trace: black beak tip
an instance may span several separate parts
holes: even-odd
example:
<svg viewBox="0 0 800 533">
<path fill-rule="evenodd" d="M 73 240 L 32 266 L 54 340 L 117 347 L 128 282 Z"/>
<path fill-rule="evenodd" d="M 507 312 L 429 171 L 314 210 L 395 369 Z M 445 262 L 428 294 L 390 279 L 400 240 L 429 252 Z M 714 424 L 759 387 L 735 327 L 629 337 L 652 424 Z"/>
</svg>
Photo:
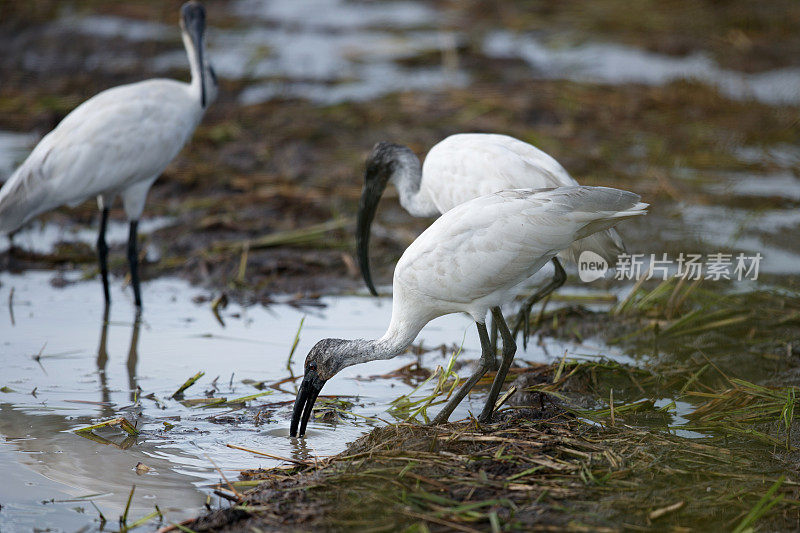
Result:
<svg viewBox="0 0 800 533">
<path fill-rule="evenodd" d="M 296 400 L 294 405 L 292 418 L 289 431 L 290 437 L 301 437 L 305 434 L 307 425 L 311 416 L 314 404 L 325 382 L 317 376 L 316 371 L 308 371 L 305 376 L 298 391 Z"/>
<path fill-rule="evenodd" d="M 368 250 L 369 244 L 369 222 L 365 223 L 360 220 L 357 232 L 357 241 L 356 245 L 359 267 L 363 278 L 370 292 L 373 296 L 379 296 L 374 284 L 371 275 L 369 263 L 369 254 Z"/>
<path fill-rule="evenodd" d="M 369 291 L 372 296 L 378 296 L 378 293 L 372 279 L 368 264 L 366 259 L 362 261 L 361 268 L 362 276 L 367 286 Z"/>
</svg>

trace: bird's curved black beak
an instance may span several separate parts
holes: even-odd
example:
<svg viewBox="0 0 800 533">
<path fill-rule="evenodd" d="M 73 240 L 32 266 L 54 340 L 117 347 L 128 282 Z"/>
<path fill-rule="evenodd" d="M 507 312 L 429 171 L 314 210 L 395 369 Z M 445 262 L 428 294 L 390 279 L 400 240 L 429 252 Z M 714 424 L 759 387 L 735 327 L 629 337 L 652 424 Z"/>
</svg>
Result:
<svg viewBox="0 0 800 533">
<path fill-rule="evenodd" d="M 304 436 L 307 424 L 310 418 L 314 404 L 318 396 L 326 381 L 320 378 L 315 370 L 309 370 L 305 375 L 299 389 L 295 403 L 290 428 L 290 437 Z"/>
<path fill-rule="evenodd" d="M 360 199 L 357 219 L 356 240 L 357 256 L 361 273 L 364 280 L 373 296 L 379 296 L 372 280 L 369 265 L 369 245 L 371 224 L 376 213 L 378 204 L 388 181 L 383 171 L 370 165 L 365 174 L 365 182 Z"/>
<path fill-rule="evenodd" d="M 189 1 L 182 5 L 181 12 L 183 26 L 193 42 L 197 61 L 200 71 L 201 95 L 201 104 L 204 109 L 207 104 L 205 71 L 204 58 L 204 34 L 206 25 L 205 22 L 205 10 L 202 5 L 194 1 Z"/>
</svg>

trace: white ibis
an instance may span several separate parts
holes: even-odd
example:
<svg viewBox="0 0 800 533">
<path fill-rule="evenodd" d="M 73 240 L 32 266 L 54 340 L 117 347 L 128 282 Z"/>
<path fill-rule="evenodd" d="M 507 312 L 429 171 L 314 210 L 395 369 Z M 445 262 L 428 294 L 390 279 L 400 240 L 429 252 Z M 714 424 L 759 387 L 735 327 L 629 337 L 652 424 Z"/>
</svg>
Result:
<svg viewBox="0 0 800 533">
<path fill-rule="evenodd" d="M 208 106 L 217 96 L 217 79 L 204 54 L 205 11 L 202 5 L 190 0 L 181 7 L 180 26 L 191 69 L 191 84 L 168 79 L 153 79 L 108 89 L 87 100 L 67 115 L 52 132 L 46 135 L 0 190 L 0 233 L 10 234 L 38 215 L 62 205 L 76 205 L 95 196 L 102 212 L 97 243 L 98 255 L 106 305 L 110 302 L 105 234 L 109 210 L 117 196 L 121 197 L 129 224 L 128 257 L 135 302 L 139 310 L 141 305 L 136 244 L 138 221 L 142 213 L 149 188 L 190 138 Z"/>
<path fill-rule="evenodd" d="M 310 350 L 305 362 L 305 374 L 295 402 L 290 429 L 291 436 L 303 435 L 315 401 L 325 382 L 344 368 L 368 361 L 391 358 L 403 352 L 413 341 L 424 325 L 438 316 L 459 312 L 468 313 L 476 323 L 482 346 L 481 362 L 475 373 L 458 391 L 435 418 L 434 423 L 446 421 L 454 409 L 493 363 L 494 358 L 485 324 L 486 313 L 491 309 L 503 339 L 503 358 L 480 418 L 484 422 L 489 421 L 498 395 L 516 350 L 516 345 L 498 307 L 515 296 L 521 285 L 561 251 L 571 246 L 576 241 L 607 230 L 622 220 L 645 214 L 647 205 L 635 193 L 603 187 L 570 186 L 552 189 L 523 189 L 507 190 L 479 197 L 457 206 L 443 214 L 410 245 L 399 260 L 394 272 L 392 317 L 387 332 L 378 340 L 324 339 Z"/>
<path fill-rule="evenodd" d="M 377 295 L 370 273 L 368 249 L 371 225 L 381 196 L 388 182 L 392 182 L 398 190 L 402 207 L 412 215 L 418 217 L 431 217 L 440 215 L 473 198 L 506 189 L 574 186 L 578 184 L 555 159 L 532 145 L 506 135 L 469 133 L 449 136 L 431 148 L 422 166 L 414 153 L 405 146 L 383 142 L 375 146 L 366 163 L 365 182 L 360 201 L 357 226 L 357 253 L 361 272 L 372 294 Z M 576 261 L 584 250 L 595 252 L 613 266 L 618 255 L 624 251 L 624 244 L 615 230 L 609 229 L 575 242 L 558 254 L 564 259 Z M 515 332 L 524 324 L 527 338 L 527 314 L 534 303 L 559 287 L 566 281 L 566 274 L 557 257 L 552 257 L 555 272 L 553 280 L 532 295 L 523 306 Z"/>
</svg>

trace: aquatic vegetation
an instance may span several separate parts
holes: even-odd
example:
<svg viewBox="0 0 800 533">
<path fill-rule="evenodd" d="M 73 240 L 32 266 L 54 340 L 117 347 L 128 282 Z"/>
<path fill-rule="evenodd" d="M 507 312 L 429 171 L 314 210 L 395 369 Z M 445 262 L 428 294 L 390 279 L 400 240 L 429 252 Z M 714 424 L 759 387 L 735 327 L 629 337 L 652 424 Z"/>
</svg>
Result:
<svg viewBox="0 0 800 533">
<path fill-rule="evenodd" d="M 649 531 L 686 527 L 703 528 L 718 524 L 747 527 L 767 522 L 777 529 L 798 517 L 797 484 L 777 475 L 777 470 L 763 471 L 763 464 L 746 449 L 724 447 L 698 439 L 686 439 L 660 431 L 635 428 L 619 420 L 614 426 L 583 422 L 562 411 L 546 412 L 528 407 L 526 412 L 511 409 L 500 423 L 484 428 L 472 420 L 435 427 L 403 423 L 376 429 L 333 458 L 321 458 L 310 464 L 247 472 L 242 485 L 243 501 L 186 525 L 196 531 L 248 521 L 270 526 L 332 529 L 355 528 L 429 530 L 526 530 L 558 527 L 567 530 L 615 530 L 619 525 Z"/>
<path fill-rule="evenodd" d="M 507 530 L 556 527 L 577 530 L 625 527 L 640 530 L 720 527 L 743 532 L 764 524 L 773 529 L 789 528 L 800 515 L 796 465 L 774 449 L 796 450 L 791 438 L 798 388 L 761 385 L 724 374 L 709 357 L 701 365 L 680 363 L 668 344 L 641 368 L 609 360 L 571 361 L 566 356 L 556 364 L 534 366 L 521 373 L 514 404 L 502 410 L 500 423 L 482 427 L 475 419 L 433 428 L 412 422 L 427 419 L 427 408 L 442 402 L 454 386 L 446 377 L 452 370 L 453 357 L 411 392 L 393 401 L 392 415 L 407 421 L 376 429 L 338 456 L 302 466 L 248 473 L 247 484 L 262 480 L 259 487 L 243 494 L 246 502 L 193 523 L 201 531 L 207 520 L 222 523 L 249 518 L 268 524 L 308 527 L 406 527 L 410 530 L 477 529 Z M 735 294 L 709 291 L 677 282 L 635 292 L 616 308 L 627 332 L 618 341 L 628 347 L 650 346 L 653 332 L 686 342 L 698 334 L 737 334 L 730 317 L 743 313 L 759 327 L 772 327 L 771 331 L 743 335 L 734 346 L 781 347 L 796 326 L 797 300 L 792 294 L 764 291 Z M 287 495 L 279 515 L 265 495 L 277 492 Z M 758 300 L 758 312 L 744 303 Z M 350 501 L 362 502 L 354 511 Z"/>
<path fill-rule="evenodd" d="M 460 381 L 458 374 L 454 370 L 454 366 L 462 348 L 460 347 L 453 352 L 444 366 L 439 366 L 421 383 L 412 391 L 393 400 L 389 412 L 393 416 L 398 419 L 408 421 L 415 421 L 419 415 L 426 424 L 430 421 L 427 412 L 428 408 L 446 402 L 457 388 Z M 426 387 L 433 380 L 433 388 L 428 395 L 417 399 L 413 397 Z"/>
<path fill-rule="evenodd" d="M 200 371 L 186 380 L 173 394 L 170 398 L 182 397 L 183 392 L 194 384 L 198 380 L 205 375 L 205 372 Z"/>
<path fill-rule="evenodd" d="M 79 428 L 74 430 L 76 433 L 91 432 L 96 429 L 117 426 L 130 435 L 135 436 L 140 432 L 126 419 L 123 417 L 118 417 L 113 419 L 104 421 L 96 424 Z"/>
<path fill-rule="evenodd" d="M 794 415 L 795 407 L 800 408 L 799 387 L 770 387 L 758 385 L 741 379 L 731 378 L 729 388 L 718 392 L 700 391 L 686 392 L 686 398 L 703 401 L 687 417 L 692 421 L 689 426 L 699 431 L 714 431 L 718 433 L 736 435 L 743 439 L 760 441 L 770 446 L 783 446 L 788 451 L 795 449 L 791 439 L 792 428 L 795 423 Z M 772 431 L 761 429 L 773 427 Z"/>
</svg>

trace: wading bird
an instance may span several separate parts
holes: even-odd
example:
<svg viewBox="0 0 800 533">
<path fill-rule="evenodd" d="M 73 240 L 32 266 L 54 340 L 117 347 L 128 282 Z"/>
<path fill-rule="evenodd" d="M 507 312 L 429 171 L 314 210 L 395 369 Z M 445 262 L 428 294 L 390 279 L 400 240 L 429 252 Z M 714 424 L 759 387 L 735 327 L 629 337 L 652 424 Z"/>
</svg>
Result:
<svg viewBox="0 0 800 533">
<path fill-rule="evenodd" d="M 561 251 L 569 247 L 576 241 L 606 230 L 625 219 L 645 214 L 647 205 L 635 193 L 604 187 L 571 186 L 552 189 L 525 189 L 507 190 L 479 197 L 457 206 L 443 214 L 410 245 L 396 264 L 393 281 L 392 317 L 387 332 L 378 340 L 323 339 L 311 349 L 305 361 L 305 374 L 295 402 L 290 429 L 291 436 L 303 435 L 315 401 L 324 384 L 342 369 L 358 363 L 391 358 L 403 352 L 413 341 L 423 326 L 436 317 L 457 312 L 468 313 L 476 323 L 482 347 L 481 361 L 477 370 L 449 401 L 433 422 L 445 422 L 454 409 L 486 371 L 493 366 L 494 356 L 485 324 L 486 313 L 490 310 L 503 338 L 503 358 L 479 421 L 488 422 L 516 350 L 515 341 L 498 307 L 513 298 L 524 282 Z"/>
<path fill-rule="evenodd" d="M 364 279 L 372 294 L 378 296 L 370 274 L 368 249 L 371 225 L 381 196 L 388 183 L 392 182 L 398 190 L 402 207 L 413 216 L 420 217 L 438 216 L 471 199 L 500 190 L 526 188 L 531 189 L 579 185 L 555 159 L 531 145 L 507 135 L 470 133 L 449 136 L 431 148 L 422 166 L 416 155 L 407 147 L 382 141 L 375 146 L 366 163 L 365 182 L 359 205 L 356 240 L 359 265 Z M 587 250 L 597 253 L 611 265 L 616 264 L 616 257 L 625 250 L 623 242 L 614 229 L 608 229 L 573 243 L 559 254 L 563 259 L 576 262 L 583 251 Z M 566 280 L 566 274 L 558 258 L 553 256 L 552 261 L 555 268 L 553 280 L 530 296 L 522 307 L 520 319 L 514 329 L 515 333 L 524 325 L 527 338 L 527 316 L 534 303 L 560 287 Z"/>
<path fill-rule="evenodd" d="M 191 69 L 191 84 L 168 79 L 153 79 L 108 89 L 87 100 L 66 116 L 53 131 L 46 135 L 0 190 L 0 233 L 11 234 L 36 216 L 62 205 L 74 206 L 96 196 L 101 213 L 97 249 L 106 305 L 110 302 L 105 234 L 109 211 L 116 197 L 120 195 L 130 226 L 127 252 L 136 307 L 141 309 L 137 248 L 137 228 L 149 188 L 189 139 L 217 92 L 216 75 L 204 56 L 205 9 L 193 0 L 181 6 L 180 26 Z"/>
</svg>

